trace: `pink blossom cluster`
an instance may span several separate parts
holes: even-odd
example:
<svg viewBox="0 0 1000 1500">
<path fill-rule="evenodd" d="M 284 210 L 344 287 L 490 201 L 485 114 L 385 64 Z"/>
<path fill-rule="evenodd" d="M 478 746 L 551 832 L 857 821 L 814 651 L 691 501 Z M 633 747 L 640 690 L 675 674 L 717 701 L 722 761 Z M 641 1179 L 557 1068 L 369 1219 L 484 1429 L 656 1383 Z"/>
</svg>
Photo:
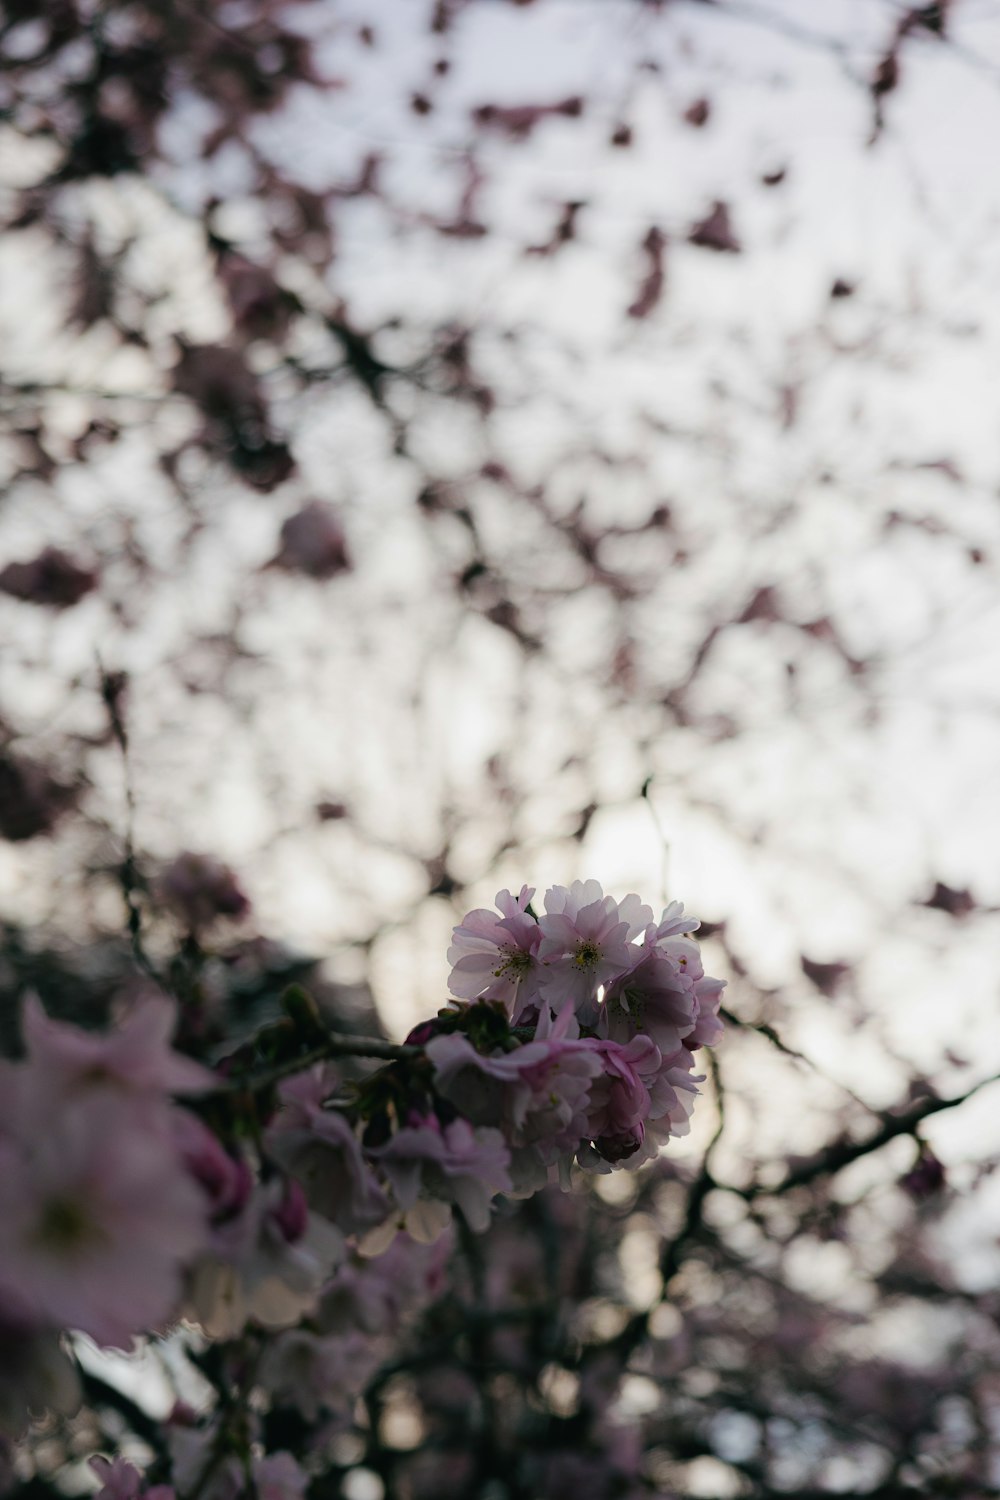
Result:
<svg viewBox="0 0 1000 1500">
<path fill-rule="evenodd" d="M 635 894 L 617 902 L 590 881 L 551 889 L 536 919 L 529 889 L 497 897 L 497 914 L 473 910 L 454 931 L 451 1005 L 414 1032 L 401 1055 L 350 1086 L 330 1063 L 285 1058 L 275 1085 L 251 1071 L 266 1052 L 251 1042 L 247 1090 L 176 1051 L 171 1044 L 177 1007 L 160 994 L 141 997 L 113 1030 L 99 1034 L 50 1018 L 34 997 L 23 1008 L 24 1060 L 0 1062 L 0 1335 L 8 1352 L 0 1379 L 0 1436 L 16 1434 L 28 1408 L 73 1408 L 76 1375 L 59 1342 L 62 1330 L 82 1330 L 99 1344 L 128 1348 L 135 1337 L 186 1316 L 212 1338 L 235 1339 L 249 1325 L 271 1336 L 259 1375 L 274 1396 L 319 1413 L 349 1402 L 378 1363 L 378 1337 L 439 1277 L 455 1207 L 474 1232 L 488 1228 L 497 1194 L 529 1195 L 554 1178 L 566 1183 L 573 1163 L 597 1171 L 636 1166 L 686 1130 L 698 1085 L 694 1052 L 719 1038 L 721 981 L 705 976 L 692 932 L 698 924 L 675 902 L 656 920 Z"/>
<path fill-rule="evenodd" d="M 435 1067 L 437 1087 L 469 1121 L 499 1126 L 511 1150 L 515 1190 L 531 1190 L 548 1177 L 550 1168 L 574 1156 L 582 1166 L 602 1171 L 624 1164 L 635 1166 L 655 1155 L 671 1136 L 685 1135 L 700 1077 L 694 1074 L 694 1051 L 721 1038 L 719 1007 L 723 982 L 706 975 L 692 934 L 700 924 L 673 901 L 655 921 L 653 911 L 632 893 L 619 902 L 592 880 L 547 890 L 541 917 L 530 909 L 534 890 L 524 886 L 516 898 L 506 889 L 496 897 L 497 913 L 474 909 L 454 931 L 449 989 L 461 1003 L 492 1002 L 501 1005 L 513 1029 L 532 1038 L 515 1050 L 478 1048 L 457 1032 L 433 1037 L 425 1048 Z"/>
</svg>

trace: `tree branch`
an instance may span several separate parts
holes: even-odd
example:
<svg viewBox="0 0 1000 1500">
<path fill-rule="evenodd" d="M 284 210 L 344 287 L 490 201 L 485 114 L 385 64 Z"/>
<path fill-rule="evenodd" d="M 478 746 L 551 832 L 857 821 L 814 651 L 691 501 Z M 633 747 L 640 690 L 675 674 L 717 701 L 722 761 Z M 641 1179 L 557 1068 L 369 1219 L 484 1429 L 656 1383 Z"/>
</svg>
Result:
<svg viewBox="0 0 1000 1500">
<path fill-rule="evenodd" d="M 782 1180 L 770 1186 L 755 1182 L 745 1188 L 728 1188 L 747 1201 L 769 1195 L 779 1195 L 811 1182 L 822 1176 L 834 1174 L 853 1162 L 880 1149 L 890 1141 L 900 1136 L 913 1134 L 920 1122 L 933 1114 L 958 1107 L 984 1088 L 1000 1080 L 999 1073 L 982 1080 L 961 1095 L 945 1098 L 932 1096 L 917 1101 L 899 1113 L 884 1115 L 879 1129 L 861 1141 L 839 1139 L 786 1173 Z"/>
</svg>

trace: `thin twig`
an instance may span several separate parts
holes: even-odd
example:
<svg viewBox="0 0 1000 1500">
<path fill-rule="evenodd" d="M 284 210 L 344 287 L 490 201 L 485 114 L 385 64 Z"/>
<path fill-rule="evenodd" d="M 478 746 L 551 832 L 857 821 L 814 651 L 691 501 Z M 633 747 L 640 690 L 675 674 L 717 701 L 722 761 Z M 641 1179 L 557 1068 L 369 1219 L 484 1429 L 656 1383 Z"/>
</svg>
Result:
<svg viewBox="0 0 1000 1500">
<path fill-rule="evenodd" d="M 894 1138 L 913 1134 L 921 1121 L 933 1114 L 958 1107 L 984 1088 L 1000 1081 L 1000 1074 L 995 1074 L 977 1083 L 963 1094 L 947 1098 L 932 1096 L 918 1101 L 898 1113 L 884 1115 L 879 1130 L 859 1141 L 837 1140 L 787 1173 L 777 1184 L 765 1185 L 758 1182 L 743 1188 L 717 1184 L 748 1201 L 764 1196 L 780 1195 L 796 1187 L 805 1185 L 823 1176 L 834 1174 L 853 1162 L 880 1149 Z"/>
<path fill-rule="evenodd" d="M 128 731 L 121 707 L 125 681 L 123 674 L 107 672 L 98 657 L 101 696 L 107 711 L 112 734 L 121 754 L 125 802 L 124 856 L 120 869 L 120 881 L 126 912 L 126 918 L 133 956 L 138 967 L 159 984 L 160 978 L 145 950 L 142 934 L 142 911 L 134 845 L 135 800 L 131 774 Z"/>
</svg>

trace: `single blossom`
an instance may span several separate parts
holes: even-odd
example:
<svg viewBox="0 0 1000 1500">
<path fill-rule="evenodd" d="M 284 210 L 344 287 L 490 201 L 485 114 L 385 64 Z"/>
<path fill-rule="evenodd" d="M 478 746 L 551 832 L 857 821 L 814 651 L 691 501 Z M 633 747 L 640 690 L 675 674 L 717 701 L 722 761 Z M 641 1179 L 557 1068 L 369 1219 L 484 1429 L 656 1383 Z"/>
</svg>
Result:
<svg viewBox="0 0 1000 1500">
<path fill-rule="evenodd" d="M 671 1138 L 686 1136 L 690 1130 L 690 1118 L 699 1089 L 698 1084 L 704 1081 L 705 1075 L 694 1075 L 694 1059 L 688 1048 L 682 1047 L 671 1058 L 665 1058 L 657 1075 L 649 1084 L 651 1100 L 650 1114 L 646 1122 L 645 1136 L 633 1162 L 637 1167 L 643 1161 L 655 1157 Z"/>
<path fill-rule="evenodd" d="M 652 942 L 661 943 L 673 937 L 691 934 L 701 926 L 699 919 L 686 912 L 682 903 L 676 900 L 671 902 L 664 908 L 659 922 L 652 937 Z"/>
<path fill-rule="evenodd" d="M 538 924 L 527 908 L 534 894 L 534 888 L 523 886 L 516 899 L 508 889 L 497 893 L 496 904 L 500 916 L 485 909 L 471 910 L 454 930 L 448 960 L 453 966 L 449 979 L 449 990 L 456 997 L 465 1000 L 485 999 L 501 1001 L 515 1022 L 531 1004 L 537 1001 L 542 973 L 537 957 L 542 934 Z"/>
<path fill-rule="evenodd" d="M 648 928 L 644 947 L 662 958 L 666 958 L 674 967 L 679 976 L 685 978 L 692 984 L 704 977 L 700 948 L 697 942 L 687 936 L 674 935 L 664 938 L 656 938 L 654 928 Z"/>
<path fill-rule="evenodd" d="M 502 1135 L 497 1129 L 475 1128 L 460 1118 L 443 1127 L 435 1116 L 415 1117 L 384 1145 L 370 1151 L 391 1185 L 397 1203 L 404 1211 L 416 1206 L 418 1198 L 458 1205 L 471 1228 L 481 1233 L 489 1226 L 489 1206 L 494 1194 L 510 1190 L 510 1155 Z"/>
<path fill-rule="evenodd" d="M 196 1115 L 185 1109 L 178 1109 L 171 1113 L 171 1125 L 175 1142 L 186 1168 L 206 1193 L 213 1219 L 227 1217 L 239 1211 L 247 1201 L 253 1188 L 253 1175 L 246 1160 L 227 1151 L 213 1132 L 208 1129 Z"/>
<path fill-rule="evenodd" d="M 546 970 L 540 985 L 543 999 L 558 1013 L 567 1005 L 574 1008 L 583 1023 L 589 1024 L 596 1013 L 596 992 L 632 966 L 633 953 L 629 943 L 630 927 L 637 914 L 638 898 L 629 905 L 627 918 L 623 918 L 614 899 L 604 895 L 596 881 L 576 882 L 569 888 L 555 886 L 544 895 L 545 913 L 538 922 L 543 934 L 538 956 Z"/>
<path fill-rule="evenodd" d="M 671 1056 L 663 1059 L 648 1037 L 636 1035 L 624 1046 L 600 1041 L 591 1044 L 606 1049 L 606 1070 L 593 1091 L 594 1111 L 590 1122 L 593 1133 L 581 1146 L 576 1159 L 585 1170 L 606 1173 L 619 1164 L 633 1170 L 657 1156 L 672 1138 L 688 1134 L 690 1127 L 689 1120 L 703 1075 L 693 1074 L 694 1057 L 684 1046 Z M 644 1103 L 643 1092 L 648 1096 L 648 1105 Z"/>
<path fill-rule="evenodd" d="M 321 1066 L 286 1081 L 281 1089 L 282 1108 L 264 1136 L 268 1154 L 301 1182 L 310 1206 L 349 1234 L 361 1232 L 383 1221 L 390 1204 L 364 1159 L 355 1132 L 341 1113 L 323 1107 L 335 1081 L 332 1071 Z"/>
<path fill-rule="evenodd" d="M 669 955 L 653 945 L 639 950 L 637 960 L 608 985 L 597 1021 L 597 1030 L 601 1036 L 626 1045 L 635 1034 L 646 1034 L 665 1057 L 674 1054 L 694 1028 L 697 1016 L 697 1005 L 693 984 L 681 966 Z"/>
<path fill-rule="evenodd" d="M 157 883 L 158 892 L 163 902 L 193 932 L 197 932 L 221 918 L 241 919 L 250 909 L 250 902 L 240 886 L 235 874 L 227 865 L 211 856 L 186 850 L 174 858 L 163 871 Z"/>
<path fill-rule="evenodd" d="M 282 1451 L 254 1459 L 251 1470 L 254 1489 L 260 1500 L 300 1500 L 308 1484 L 308 1476 L 290 1453 Z"/>
<path fill-rule="evenodd" d="M 303 573 L 313 578 L 326 580 L 350 568 L 350 557 L 340 512 L 330 503 L 313 500 L 283 522 L 280 536 L 281 548 L 272 565 Z"/>
<path fill-rule="evenodd" d="M 170 1106 L 155 1109 L 127 1095 L 97 1089 L 70 1099 L 40 1128 L 26 1090 L 20 1089 L 20 1113 L 6 1121 L 9 1133 L 0 1139 L 0 1294 L 46 1324 L 88 1332 L 98 1343 L 128 1348 L 134 1335 L 163 1322 L 176 1310 L 183 1267 L 206 1242 L 206 1199 L 181 1162 L 170 1126 Z"/>
<path fill-rule="evenodd" d="M 694 1028 L 685 1041 L 686 1048 L 692 1049 L 705 1045 L 716 1045 L 724 1033 L 723 1023 L 719 1016 L 721 997 L 726 982 L 709 976 L 704 976 L 696 981 L 693 988 L 697 1007 L 697 1017 Z"/>
<path fill-rule="evenodd" d="M 94 1500 L 146 1500 L 175 1500 L 172 1487 L 159 1485 L 144 1489 L 143 1477 L 138 1469 L 131 1463 L 119 1457 L 109 1460 L 101 1456 L 91 1458 L 89 1466 L 101 1482 L 101 1489 L 94 1495 Z"/>
</svg>

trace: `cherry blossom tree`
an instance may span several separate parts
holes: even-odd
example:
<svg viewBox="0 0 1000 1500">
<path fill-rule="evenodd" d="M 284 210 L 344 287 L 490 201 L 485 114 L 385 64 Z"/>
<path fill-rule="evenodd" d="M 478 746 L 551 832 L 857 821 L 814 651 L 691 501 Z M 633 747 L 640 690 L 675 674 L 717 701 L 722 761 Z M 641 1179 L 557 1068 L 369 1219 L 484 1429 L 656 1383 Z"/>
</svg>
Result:
<svg viewBox="0 0 1000 1500">
<path fill-rule="evenodd" d="M 1000 896 L 987 826 L 997 810 L 995 434 L 991 409 L 996 188 L 981 149 L 1000 122 L 992 18 L 973 0 L 924 5 L 451 0 L 373 7 L 348 0 L 12 2 L 0 22 L 0 640 L 0 1490 L 26 1500 L 96 1492 L 105 1500 L 381 1500 L 682 1496 L 998 1494 L 994 918 Z"/>
</svg>

